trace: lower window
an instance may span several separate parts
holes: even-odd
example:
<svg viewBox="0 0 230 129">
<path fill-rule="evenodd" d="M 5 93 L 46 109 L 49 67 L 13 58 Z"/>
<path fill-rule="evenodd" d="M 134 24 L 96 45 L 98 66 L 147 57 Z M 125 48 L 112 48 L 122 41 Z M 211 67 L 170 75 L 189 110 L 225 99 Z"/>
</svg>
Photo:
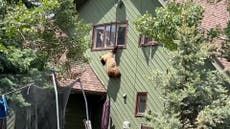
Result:
<svg viewBox="0 0 230 129">
<path fill-rule="evenodd" d="M 141 125 L 141 129 L 153 129 L 155 128 L 142 124 Z"/>
<path fill-rule="evenodd" d="M 136 100 L 136 104 L 135 115 L 136 117 L 143 116 L 146 110 L 147 96 L 147 92 L 137 92 Z"/>
<path fill-rule="evenodd" d="M 139 40 L 139 47 L 150 46 L 154 46 L 158 45 L 156 41 L 152 40 L 154 39 L 144 35 L 140 35 Z"/>
</svg>

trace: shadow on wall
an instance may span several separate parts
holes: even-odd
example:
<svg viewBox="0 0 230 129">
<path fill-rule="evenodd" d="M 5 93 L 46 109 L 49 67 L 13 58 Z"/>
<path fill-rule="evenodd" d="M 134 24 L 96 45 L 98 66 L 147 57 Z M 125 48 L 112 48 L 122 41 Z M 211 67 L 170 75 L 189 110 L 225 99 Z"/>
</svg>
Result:
<svg viewBox="0 0 230 129">
<path fill-rule="evenodd" d="M 142 47 L 142 50 L 145 57 L 145 59 L 148 65 L 149 65 L 150 58 L 151 60 L 153 58 L 153 56 L 157 50 L 158 48 L 158 46 L 145 46 L 147 47 Z"/>
<path fill-rule="evenodd" d="M 131 0 L 133 4 L 139 11 L 139 13 L 143 15 L 144 14 L 147 12 L 150 13 L 155 13 L 156 6 L 157 7 L 162 7 L 162 6 L 159 2 L 158 0 Z"/>
<path fill-rule="evenodd" d="M 123 49 L 118 49 L 115 55 L 115 60 L 118 67 L 120 63 L 120 58 L 122 55 Z M 120 68 L 119 67 L 119 69 L 120 69 Z M 122 73 L 121 72 L 121 74 L 122 74 Z"/>
<path fill-rule="evenodd" d="M 124 8 L 126 8 L 123 2 L 121 1 L 123 0 L 116 0 L 116 21 L 125 21 L 126 19 L 126 9 Z"/>
<path fill-rule="evenodd" d="M 75 4 L 80 6 L 81 4 L 81 7 L 79 7 L 80 11 L 80 16 L 84 16 L 84 21 L 88 23 L 98 23 L 111 9 L 115 6 L 116 2 L 116 0 L 102 0 L 104 1 L 100 0 L 75 0 Z M 85 2 L 82 2 L 83 1 Z"/>
<path fill-rule="evenodd" d="M 118 92 L 120 88 L 120 84 L 122 75 L 122 70 L 121 73 L 121 77 L 115 78 L 109 78 L 108 84 L 107 88 L 108 86 L 108 96 L 110 97 L 115 101 L 116 101 L 117 95 Z M 119 67 L 120 62 L 120 58 L 122 54 L 123 50 L 124 49 L 120 49 L 118 48 L 117 52 L 115 54 L 115 58 L 117 65 L 121 71 L 120 65 Z"/>
<path fill-rule="evenodd" d="M 120 88 L 121 77 L 119 78 L 109 78 L 108 85 L 108 96 L 114 100 L 115 102 L 117 98 L 117 94 Z"/>
</svg>

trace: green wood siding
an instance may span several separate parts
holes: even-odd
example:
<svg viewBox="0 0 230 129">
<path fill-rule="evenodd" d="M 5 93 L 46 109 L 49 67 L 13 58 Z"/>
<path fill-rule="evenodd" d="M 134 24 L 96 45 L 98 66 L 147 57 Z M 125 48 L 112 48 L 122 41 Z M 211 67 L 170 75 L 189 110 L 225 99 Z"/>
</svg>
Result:
<svg viewBox="0 0 230 129">
<path fill-rule="evenodd" d="M 116 7 L 116 0 L 88 0 L 83 7 L 81 7 L 80 13 L 80 17 L 84 19 L 87 23 L 98 24 L 119 21 L 128 21 L 128 36 L 126 41 L 127 47 L 126 49 L 119 49 L 116 59 L 121 70 L 121 74 L 122 74 L 120 79 L 111 79 L 107 76 L 104 65 L 103 67 L 98 57 L 104 54 L 109 51 L 92 51 L 89 49 L 86 54 L 90 60 L 90 64 L 101 81 L 107 87 L 108 91 L 108 96 L 112 99 L 111 112 L 112 122 L 111 129 L 122 129 L 122 125 L 124 121 L 130 121 L 131 129 L 140 129 L 140 124 L 146 120 L 142 117 L 135 117 L 135 112 L 136 96 L 137 92 L 148 92 L 147 105 L 147 110 L 150 110 L 154 112 L 160 112 L 163 107 L 162 102 L 160 98 L 160 88 L 147 79 L 147 77 L 150 77 L 153 71 L 158 70 L 165 72 L 169 65 L 168 61 L 169 59 L 168 55 L 165 50 L 161 47 L 138 47 L 139 34 L 136 30 L 133 21 L 139 16 L 140 16 L 146 12 L 154 13 L 156 7 L 163 6 L 156 0 L 123 0 L 124 4 L 121 8 Z M 127 94 L 127 98 L 126 103 L 123 97 L 123 94 Z M 91 42 L 89 44 L 91 47 Z"/>
</svg>

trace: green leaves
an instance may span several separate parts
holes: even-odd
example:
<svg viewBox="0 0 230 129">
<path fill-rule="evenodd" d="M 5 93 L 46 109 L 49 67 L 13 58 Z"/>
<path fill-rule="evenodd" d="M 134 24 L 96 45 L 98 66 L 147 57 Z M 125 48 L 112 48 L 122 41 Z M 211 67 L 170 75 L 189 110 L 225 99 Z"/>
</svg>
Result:
<svg viewBox="0 0 230 129">
<path fill-rule="evenodd" d="M 159 88 L 159 86 L 165 91 L 162 96 L 165 106 L 162 114 L 155 115 L 151 118 L 154 126 L 154 128 L 163 129 L 205 129 L 225 129 L 229 128 L 230 112 L 226 111 L 229 107 L 230 104 L 228 83 L 224 78 L 211 64 L 211 57 L 209 54 L 210 50 L 207 44 L 210 42 L 210 35 L 207 35 L 198 28 L 202 18 L 203 10 L 201 6 L 193 3 L 189 0 L 182 3 L 169 2 L 166 8 L 158 8 L 156 11 L 156 15 L 147 14 L 137 19 L 135 23 L 138 30 L 144 34 L 152 37 L 160 43 L 166 44 L 169 49 L 174 50 L 172 53 L 172 59 L 171 63 L 173 67 L 167 74 L 160 74 L 160 80 L 158 74 L 154 75 L 152 80 Z M 212 37 L 218 35 L 212 31 Z"/>
<path fill-rule="evenodd" d="M 156 15 L 153 16 L 152 14 L 146 14 L 135 21 L 135 23 L 137 30 L 146 35 L 153 37 L 158 43 L 165 44 L 168 48 L 172 50 L 176 50 L 177 46 L 177 44 L 172 41 L 177 40 L 176 33 L 178 30 L 182 25 L 182 23 L 186 24 L 190 27 L 193 26 L 197 27 L 200 23 L 203 16 L 203 11 L 202 7 L 198 5 L 193 3 L 189 0 L 187 0 L 187 1 L 183 3 L 169 2 L 168 3 L 165 8 L 157 8 L 156 11 Z"/>
<path fill-rule="evenodd" d="M 222 44 L 222 48 L 221 53 L 222 57 L 226 58 L 229 62 L 230 60 L 230 41 L 229 40 L 227 41 Z M 226 36 L 227 34 L 228 39 L 230 39 L 230 22 L 229 20 L 227 28 L 225 28 L 225 31 L 224 29 Z"/>
<path fill-rule="evenodd" d="M 230 101 L 229 97 L 226 97 L 222 99 L 219 99 L 215 101 L 210 105 L 206 106 L 199 114 L 197 118 L 198 127 L 196 128 L 201 129 L 211 129 L 209 128 L 216 129 L 225 129 L 230 128 L 230 110 L 229 112 L 230 105 Z"/>
<path fill-rule="evenodd" d="M 41 86 L 47 86 L 47 76 L 41 75 L 41 71 L 46 71 L 51 67 L 62 67 L 69 66 L 67 63 L 78 62 L 84 61 L 84 53 L 87 48 L 88 39 L 86 37 L 89 31 L 89 26 L 84 23 L 78 16 L 73 3 L 72 0 L 40 0 L 40 2 L 35 5 L 30 2 L 32 1 L 12 0 L 0 0 L 0 74 L 0 93 L 16 89 L 23 85 L 33 82 Z M 23 98 L 20 93 L 18 95 L 14 94 L 10 99 L 20 106 L 25 105 Z M 66 64 L 60 64 L 59 61 L 62 55 L 66 55 L 67 60 Z M 70 72 L 70 66 L 68 70 L 64 68 L 63 73 Z M 69 73 L 65 75 L 71 75 Z"/>
<path fill-rule="evenodd" d="M 0 54 L 3 57 L 0 60 L 2 67 L 3 67 L 2 72 L 3 73 L 15 73 L 13 74 L 20 73 L 24 73 L 28 71 L 31 67 L 30 66 L 31 62 L 35 59 L 36 56 L 34 52 L 29 49 L 20 50 L 14 47 L 10 47 L 4 51 L 6 52 Z"/>
</svg>

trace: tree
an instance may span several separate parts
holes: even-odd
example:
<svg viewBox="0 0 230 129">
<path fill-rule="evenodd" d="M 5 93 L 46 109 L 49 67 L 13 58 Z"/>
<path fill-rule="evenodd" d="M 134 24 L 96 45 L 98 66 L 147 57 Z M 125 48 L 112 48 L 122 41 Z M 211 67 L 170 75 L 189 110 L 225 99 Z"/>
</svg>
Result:
<svg viewBox="0 0 230 129">
<path fill-rule="evenodd" d="M 228 38 L 228 40 L 227 41 L 223 43 L 222 47 L 222 51 L 221 52 L 223 57 L 227 59 L 229 62 L 230 60 L 230 41 L 229 43 L 230 35 L 230 21 L 228 21 L 228 25 L 226 29 L 225 27 L 225 31 L 224 29 L 226 35 Z M 228 0 L 228 10 L 230 13 L 230 3 Z"/>
<path fill-rule="evenodd" d="M 230 116 L 228 109 L 230 105 L 229 96 L 229 90 L 226 86 L 230 84 L 225 81 L 224 77 L 212 66 L 211 62 L 212 58 L 209 45 L 210 41 L 208 35 L 200 28 L 199 24 L 202 19 L 203 10 L 202 7 L 188 0 L 183 3 L 179 3 L 171 2 L 167 4 L 165 8 L 157 8 L 155 16 L 147 14 L 140 18 L 136 21 L 137 29 L 143 33 L 153 37 L 158 42 L 167 44 L 166 46 L 170 48 L 173 56 L 171 62 L 173 67 L 168 70 L 168 74 L 162 73 L 156 73 L 153 80 L 159 86 L 163 89 L 162 97 L 164 102 L 164 108 L 161 114 L 153 114 L 152 120 L 154 128 L 161 129 L 170 129 L 174 128 L 181 129 L 204 129 L 213 128 L 211 129 L 229 128 Z"/>
<path fill-rule="evenodd" d="M 0 93 L 2 93 L 19 88 L 23 85 L 30 83 L 41 83 L 42 79 L 45 86 L 49 84 L 46 76 L 42 77 L 41 72 L 47 71 L 51 68 L 64 68 L 63 73 L 69 72 L 71 63 L 77 63 L 85 61 L 84 56 L 84 52 L 87 48 L 87 35 L 90 27 L 84 23 L 79 17 L 71 0 L 43 0 L 39 2 L 35 2 L 27 0 L 0 0 L 0 55 Z M 23 101 L 22 97 L 19 93 L 18 96 L 13 96 L 9 98 L 20 105 Z M 66 57 L 60 64 L 59 62 L 61 57 Z"/>
<path fill-rule="evenodd" d="M 183 6 L 180 6 L 181 4 L 173 2 L 169 2 L 168 4 L 167 2 L 167 8 L 158 8 L 155 10 L 156 14 L 154 15 L 149 13 L 145 14 L 141 17 L 136 20 L 136 26 L 137 30 L 144 34 L 152 37 L 157 41 L 162 44 L 163 42 L 166 46 L 166 47 L 172 50 L 175 50 L 177 46 L 173 41 L 176 37 L 176 33 L 174 33 L 178 30 L 178 26 L 182 26 L 182 16 L 188 13 L 189 12 L 188 16 L 184 19 L 188 25 L 189 26 L 195 26 L 197 27 L 199 25 L 202 18 L 202 15 L 204 11 L 201 6 L 194 4 L 192 6 L 188 4 L 183 4 Z"/>
</svg>

